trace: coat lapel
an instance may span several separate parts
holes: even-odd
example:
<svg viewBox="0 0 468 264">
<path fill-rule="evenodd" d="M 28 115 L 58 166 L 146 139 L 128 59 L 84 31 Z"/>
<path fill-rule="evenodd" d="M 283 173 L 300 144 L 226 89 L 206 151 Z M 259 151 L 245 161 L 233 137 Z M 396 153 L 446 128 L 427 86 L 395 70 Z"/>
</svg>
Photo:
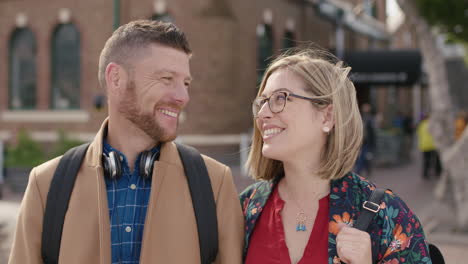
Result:
<svg viewBox="0 0 468 264">
<path fill-rule="evenodd" d="M 256 223 L 259 218 L 264 207 L 274 187 L 274 183 L 270 181 L 262 181 L 254 185 L 250 194 L 244 201 L 242 205 L 245 217 L 245 225 L 246 227 L 244 251 L 244 258 L 246 255 L 249 244 L 250 238 L 253 231 Z"/>
<path fill-rule="evenodd" d="M 142 239 L 142 243 L 140 259 L 140 263 L 150 263 L 152 258 L 152 251 L 157 247 L 147 248 L 157 242 L 151 240 L 155 239 L 154 233 L 159 233 L 160 226 L 158 226 L 152 223 L 158 222 L 158 214 L 161 218 L 161 214 L 157 211 L 162 207 L 159 205 L 161 190 L 164 185 L 165 175 L 174 175 L 174 172 L 169 165 L 163 162 L 157 161 L 155 162 L 152 180 L 151 189 L 150 199 L 148 204 L 148 208 L 145 221 L 145 225 Z"/>
<path fill-rule="evenodd" d="M 342 222 L 352 226 L 359 213 L 363 201 L 362 190 L 363 186 L 359 185 L 359 177 L 353 173 L 349 173 L 344 177 L 330 182 L 329 226 L 328 243 L 329 264 L 340 263 L 336 251 L 336 236 L 338 232 L 338 224 Z M 244 254 L 245 259 L 250 239 L 256 223 L 259 218 L 264 207 L 275 185 L 273 182 L 262 181 L 255 184 L 249 189 L 245 193 L 241 194 L 242 206 L 244 211 L 246 228 Z"/>
<path fill-rule="evenodd" d="M 155 163 L 152 182 L 152 189 L 146 217 L 141 250 L 140 263 L 144 264 L 167 260 L 171 259 L 178 263 L 195 263 L 192 256 L 199 256 L 199 246 L 193 242 L 198 240 L 198 235 L 195 217 L 189 189 L 181 160 L 176 147 L 173 142 L 163 144 L 161 151 L 160 160 Z M 174 248 L 183 248 L 185 252 L 177 256 L 172 256 Z"/>
<path fill-rule="evenodd" d="M 337 255 L 336 242 L 336 238 L 339 229 L 337 224 L 344 223 L 353 226 L 359 213 L 362 202 L 362 192 L 360 184 L 357 183 L 358 176 L 352 173 L 348 173 L 347 175 L 339 179 L 331 181 L 330 186 L 329 223 L 329 237 L 328 242 L 329 264 L 340 263 Z"/>
<path fill-rule="evenodd" d="M 95 177 L 92 177 L 94 183 L 88 186 L 94 186 L 96 191 L 99 232 L 99 259 L 100 263 L 111 263 L 111 245 L 110 222 L 107 193 L 102 164 L 103 142 L 104 135 L 108 125 L 108 117 L 103 123 L 100 128 L 89 148 L 85 159 L 85 163 L 92 172 L 89 173 Z"/>
</svg>

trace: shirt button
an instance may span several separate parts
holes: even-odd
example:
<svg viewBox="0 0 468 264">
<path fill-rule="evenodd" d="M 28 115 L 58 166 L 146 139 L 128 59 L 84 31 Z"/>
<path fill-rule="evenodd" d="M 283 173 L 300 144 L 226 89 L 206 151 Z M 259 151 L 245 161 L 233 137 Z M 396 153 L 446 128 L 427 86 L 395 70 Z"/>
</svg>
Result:
<svg viewBox="0 0 468 264">
<path fill-rule="evenodd" d="M 132 230 L 133 229 L 129 226 L 128 225 L 125 229 L 126 232 L 131 232 Z"/>
<path fill-rule="evenodd" d="M 135 184 L 131 184 L 130 187 L 133 191 L 134 190 L 136 189 L 136 185 Z"/>
</svg>

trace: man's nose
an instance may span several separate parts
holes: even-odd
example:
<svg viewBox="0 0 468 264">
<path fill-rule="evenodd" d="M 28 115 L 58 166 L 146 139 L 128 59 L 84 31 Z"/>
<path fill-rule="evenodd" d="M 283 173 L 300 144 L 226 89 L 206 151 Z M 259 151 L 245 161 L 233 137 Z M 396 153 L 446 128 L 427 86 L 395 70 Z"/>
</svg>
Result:
<svg viewBox="0 0 468 264">
<path fill-rule="evenodd" d="M 178 84 L 176 90 L 175 88 L 174 98 L 177 103 L 183 106 L 185 106 L 188 102 L 190 99 L 189 95 L 188 88 L 185 84 Z"/>
</svg>

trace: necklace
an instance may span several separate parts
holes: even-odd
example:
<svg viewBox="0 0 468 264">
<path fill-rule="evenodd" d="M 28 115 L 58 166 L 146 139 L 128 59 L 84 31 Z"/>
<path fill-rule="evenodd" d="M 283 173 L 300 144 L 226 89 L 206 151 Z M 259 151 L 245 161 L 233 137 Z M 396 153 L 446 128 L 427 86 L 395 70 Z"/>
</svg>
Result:
<svg viewBox="0 0 468 264">
<path fill-rule="evenodd" d="M 308 220 L 310 217 L 307 216 L 302 208 L 303 208 L 291 193 L 287 187 L 285 186 L 284 185 L 284 190 L 285 190 L 289 198 L 293 201 L 295 205 L 299 210 L 299 211 L 296 215 L 296 231 L 299 232 L 303 231 L 301 232 L 307 231 L 306 224 Z M 314 196 L 318 196 L 318 193 L 314 193 Z"/>
<path fill-rule="evenodd" d="M 297 214 L 296 219 L 296 231 L 304 231 L 308 230 L 306 228 L 307 216 L 301 208 L 300 210 Z"/>
</svg>

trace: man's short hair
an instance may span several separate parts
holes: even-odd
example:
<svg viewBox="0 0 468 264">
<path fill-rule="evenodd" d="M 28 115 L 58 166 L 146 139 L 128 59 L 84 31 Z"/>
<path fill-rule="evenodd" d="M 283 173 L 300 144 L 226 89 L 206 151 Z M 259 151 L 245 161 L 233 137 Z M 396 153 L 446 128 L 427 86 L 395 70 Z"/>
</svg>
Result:
<svg viewBox="0 0 468 264">
<path fill-rule="evenodd" d="M 180 50 L 190 55 L 191 51 L 185 34 L 178 28 L 174 24 L 165 22 L 148 20 L 136 20 L 119 27 L 106 42 L 100 56 L 98 77 L 101 87 L 106 88 L 105 73 L 107 65 L 112 62 L 119 64 L 127 70 L 131 69 L 131 60 L 141 54 L 137 53 L 146 48 L 151 44 L 158 44 Z"/>
</svg>

